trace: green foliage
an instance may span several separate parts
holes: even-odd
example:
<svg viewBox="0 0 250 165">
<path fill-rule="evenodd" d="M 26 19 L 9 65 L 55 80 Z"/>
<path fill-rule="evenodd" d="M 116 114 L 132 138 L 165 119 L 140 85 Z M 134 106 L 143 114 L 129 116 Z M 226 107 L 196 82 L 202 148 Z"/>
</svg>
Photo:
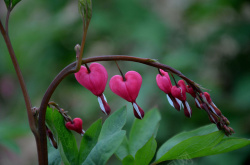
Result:
<svg viewBox="0 0 250 165">
<path fill-rule="evenodd" d="M 5 3 L 7 8 L 9 9 L 13 9 L 21 0 L 4 0 Z"/>
<path fill-rule="evenodd" d="M 91 19 L 92 15 L 92 0 L 78 0 L 78 8 L 80 13 L 85 20 L 88 21 Z"/>
<path fill-rule="evenodd" d="M 89 128 L 85 133 L 81 141 L 81 143 L 78 156 L 79 163 L 77 164 L 80 164 L 85 161 L 85 160 L 89 154 L 96 144 L 98 140 L 99 135 L 102 127 L 102 121 L 103 120 L 99 119 L 89 127 Z"/>
<path fill-rule="evenodd" d="M 150 111 L 144 116 L 143 120 L 135 119 L 131 130 L 129 136 L 129 151 L 131 155 L 135 156 L 136 152 L 142 147 L 144 146 L 144 145 L 153 135 L 156 136 L 156 132 L 158 128 L 161 117 L 159 111 L 156 109 L 154 109 Z"/>
<path fill-rule="evenodd" d="M 65 127 L 65 124 L 63 116 L 56 110 L 54 110 L 51 108 L 47 108 L 46 115 L 46 123 L 48 127 L 52 132 L 56 139 L 57 145 L 58 143 L 58 148 L 63 162 L 64 162 L 65 165 L 69 164 L 73 165 L 77 164 L 78 159 L 78 151 L 75 138 L 73 134 Z"/>
<path fill-rule="evenodd" d="M 158 163 L 164 161 L 178 159 L 190 159 L 198 157 L 213 155 L 227 152 L 235 150 L 241 148 L 250 144 L 250 140 L 238 138 L 222 138 L 224 137 L 224 133 L 220 131 L 218 131 L 214 132 L 214 125 L 208 125 L 195 130 L 194 131 L 186 132 L 179 134 L 170 139 L 165 143 L 163 145 L 159 150 L 156 157 L 156 162 L 154 163 Z"/>
<path fill-rule="evenodd" d="M 142 148 L 138 150 L 135 156 L 135 165 L 145 165 L 150 163 L 154 156 L 156 151 L 157 143 L 153 136 L 149 139 L 149 140 Z"/>
</svg>

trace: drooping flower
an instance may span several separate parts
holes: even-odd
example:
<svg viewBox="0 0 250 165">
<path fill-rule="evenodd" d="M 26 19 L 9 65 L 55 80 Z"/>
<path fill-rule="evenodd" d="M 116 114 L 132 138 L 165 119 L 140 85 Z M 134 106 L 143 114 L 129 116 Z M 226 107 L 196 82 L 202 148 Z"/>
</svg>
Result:
<svg viewBox="0 0 250 165">
<path fill-rule="evenodd" d="M 98 63 L 92 63 L 89 68 L 84 67 L 86 66 L 81 66 L 79 72 L 75 73 L 75 77 L 80 84 L 89 90 L 95 95 L 98 97 L 98 101 L 101 109 L 104 114 L 109 115 L 111 110 L 103 93 L 105 89 L 108 78 L 108 74 L 104 66 Z"/>
<path fill-rule="evenodd" d="M 190 85 L 187 85 L 187 92 L 195 99 L 195 103 L 197 108 L 202 109 L 200 103 L 201 105 L 201 103 L 197 96 L 196 95 L 195 91 L 194 90 Z"/>
<path fill-rule="evenodd" d="M 74 118 L 72 124 L 70 121 L 65 124 L 66 128 L 70 130 L 74 130 L 75 131 L 83 136 L 83 135 L 85 132 L 82 128 L 82 120 L 79 118 Z"/>
<path fill-rule="evenodd" d="M 172 86 L 170 78 L 168 74 L 168 72 L 166 72 L 161 69 L 160 70 L 159 69 L 160 73 L 161 74 L 157 74 L 156 79 L 157 84 L 160 89 L 164 92 L 165 92 L 168 100 L 171 106 L 172 106 L 179 111 L 180 111 L 181 107 L 181 101 L 177 98 L 173 97 L 172 93 L 171 95 L 171 90 Z"/>
<path fill-rule="evenodd" d="M 131 102 L 133 106 L 134 114 L 136 118 L 141 119 L 144 117 L 144 112 L 141 107 L 140 108 L 136 102 L 136 99 L 139 93 L 142 82 L 142 78 L 140 74 L 138 72 L 132 71 L 128 71 L 125 75 L 124 79 L 122 76 L 118 75 L 113 76 L 110 80 L 109 86 L 110 86 L 111 91 L 129 102 Z"/>
<path fill-rule="evenodd" d="M 220 111 L 212 101 L 211 97 L 210 97 L 209 93 L 205 92 L 200 94 L 202 98 L 206 101 L 207 101 L 209 108 L 213 111 L 214 115 L 215 113 L 216 115 L 221 117 L 222 115 L 221 111 Z"/>
<path fill-rule="evenodd" d="M 177 98 L 182 101 L 182 104 L 184 108 L 184 112 L 185 116 L 189 117 L 190 118 L 192 114 L 192 110 L 187 101 L 186 100 L 186 91 L 187 91 L 185 83 L 183 80 L 179 80 L 177 84 L 177 86 L 172 86 L 171 90 L 171 94 L 176 98 Z"/>
</svg>

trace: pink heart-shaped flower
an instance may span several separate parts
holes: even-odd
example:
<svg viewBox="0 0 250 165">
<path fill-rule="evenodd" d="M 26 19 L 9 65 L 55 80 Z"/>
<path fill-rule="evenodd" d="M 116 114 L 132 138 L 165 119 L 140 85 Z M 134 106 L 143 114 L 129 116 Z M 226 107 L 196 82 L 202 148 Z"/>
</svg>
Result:
<svg viewBox="0 0 250 165">
<path fill-rule="evenodd" d="M 76 131 L 76 132 L 80 134 L 84 134 L 84 132 L 82 128 L 82 120 L 79 118 L 75 118 L 74 120 L 73 118 L 73 123 L 69 122 L 68 121 L 65 125 L 67 129 Z"/>
<path fill-rule="evenodd" d="M 101 96 L 105 89 L 108 78 L 108 74 L 104 66 L 98 63 L 93 63 L 89 66 L 90 72 L 90 74 L 88 71 L 86 67 L 82 65 L 79 71 L 80 72 L 75 73 L 75 76 L 78 82 L 83 86 L 89 90 L 95 95 L 97 96 Z"/>
<path fill-rule="evenodd" d="M 168 72 L 166 72 L 161 69 L 160 68 L 160 73 L 162 74 L 158 74 L 156 77 L 156 81 L 159 88 L 167 94 L 171 94 L 171 90 L 172 86 L 170 78 L 168 74 Z"/>
<path fill-rule="evenodd" d="M 130 71 L 126 73 L 125 76 L 126 81 L 123 81 L 123 77 L 119 75 L 116 75 L 112 77 L 109 84 L 111 91 L 118 95 L 129 102 L 135 102 L 136 99 L 139 93 L 140 88 L 142 83 L 142 79 L 141 75 L 137 72 L 133 71 Z"/>
</svg>

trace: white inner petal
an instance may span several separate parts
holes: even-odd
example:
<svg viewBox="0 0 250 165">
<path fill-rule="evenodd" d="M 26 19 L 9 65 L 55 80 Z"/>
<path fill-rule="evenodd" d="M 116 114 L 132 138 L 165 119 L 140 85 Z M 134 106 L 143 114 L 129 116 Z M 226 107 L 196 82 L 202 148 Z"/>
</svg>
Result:
<svg viewBox="0 0 250 165">
<path fill-rule="evenodd" d="M 213 112 L 217 115 L 216 111 L 214 109 L 210 104 L 209 106 Z"/>
<path fill-rule="evenodd" d="M 211 114 L 210 116 L 214 122 L 215 123 L 217 124 L 215 120 Z"/>
<path fill-rule="evenodd" d="M 98 97 L 98 101 L 101 109 L 107 116 L 107 114 L 105 110 L 104 106 L 100 97 Z"/>
<path fill-rule="evenodd" d="M 83 136 L 85 132 L 82 128 L 82 131 L 81 136 Z"/>
<path fill-rule="evenodd" d="M 103 93 L 104 100 L 108 103 L 106 98 L 104 94 Z"/>
<path fill-rule="evenodd" d="M 185 101 L 185 104 L 189 113 L 189 114 L 191 118 L 191 109 L 187 101 Z"/>
<path fill-rule="evenodd" d="M 212 103 L 217 109 L 217 106 L 212 102 Z"/>
<path fill-rule="evenodd" d="M 177 98 L 175 98 L 180 107 L 180 110 L 183 106 L 184 107 L 182 103 L 182 101 Z"/>
<path fill-rule="evenodd" d="M 200 104 L 197 98 L 195 98 L 195 101 L 199 108 L 201 108 Z"/>
<path fill-rule="evenodd" d="M 142 117 L 138 107 L 134 102 L 133 105 L 133 106 L 140 118 L 142 119 Z"/>
<path fill-rule="evenodd" d="M 168 94 L 166 94 L 169 104 L 173 107 L 174 107 L 173 103 Z"/>
</svg>

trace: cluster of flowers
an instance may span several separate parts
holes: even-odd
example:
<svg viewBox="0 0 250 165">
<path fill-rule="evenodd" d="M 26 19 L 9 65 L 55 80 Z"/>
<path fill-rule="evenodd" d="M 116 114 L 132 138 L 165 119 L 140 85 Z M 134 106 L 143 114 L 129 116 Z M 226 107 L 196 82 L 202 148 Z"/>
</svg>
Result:
<svg viewBox="0 0 250 165">
<path fill-rule="evenodd" d="M 230 135 L 234 132 L 232 128 L 228 127 L 229 123 L 228 119 L 224 116 L 223 116 L 221 112 L 215 105 L 212 101 L 209 94 L 206 92 L 199 92 L 194 88 L 190 85 L 186 85 L 183 80 L 179 80 L 174 87 L 172 84 L 168 73 L 160 69 L 159 73 L 156 77 L 156 81 L 159 88 L 166 93 L 167 98 L 171 106 L 180 111 L 183 106 L 185 116 L 190 118 L 192 114 L 192 110 L 188 103 L 186 99 L 186 93 L 189 93 L 195 100 L 196 106 L 200 109 L 204 109 L 208 114 L 210 121 L 216 124 L 219 129 L 225 131 L 226 135 Z M 76 80 L 83 86 L 89 90 L 95 95 L 96 95 L 101 109 L 104 114 L 109 115 L 111 111 L 110 106 L 108 105 L 106 97 L 103 93 L 105 89 L 108 78 L 108 74 L 104 66 L 98 63 L 92 63 L 89 67 L 81 66 L 79 72 L 75 73 Z M 116 75 L 110 79 L 109 86 L 112 92 L 113 92 L 127 101 L 132 103 L 133 107 L 134 114 L 136 118 L 141 119 L 144 117 L 144 112 L 140 106 L 136 103 L 136 99 L 139 93 L 141 87 L 142 81 L 142 76 L 137 72 L 133 71 L 129 71 L 124 75 L 126 76 Z M 71 130 L 74 130 L 79 133 L 83 135 L 82 126 L 82 122 L 80 118 L 74 118 L 73 123 L 69 122 L 66 123 L 66 127 Z"/>
</svg>

